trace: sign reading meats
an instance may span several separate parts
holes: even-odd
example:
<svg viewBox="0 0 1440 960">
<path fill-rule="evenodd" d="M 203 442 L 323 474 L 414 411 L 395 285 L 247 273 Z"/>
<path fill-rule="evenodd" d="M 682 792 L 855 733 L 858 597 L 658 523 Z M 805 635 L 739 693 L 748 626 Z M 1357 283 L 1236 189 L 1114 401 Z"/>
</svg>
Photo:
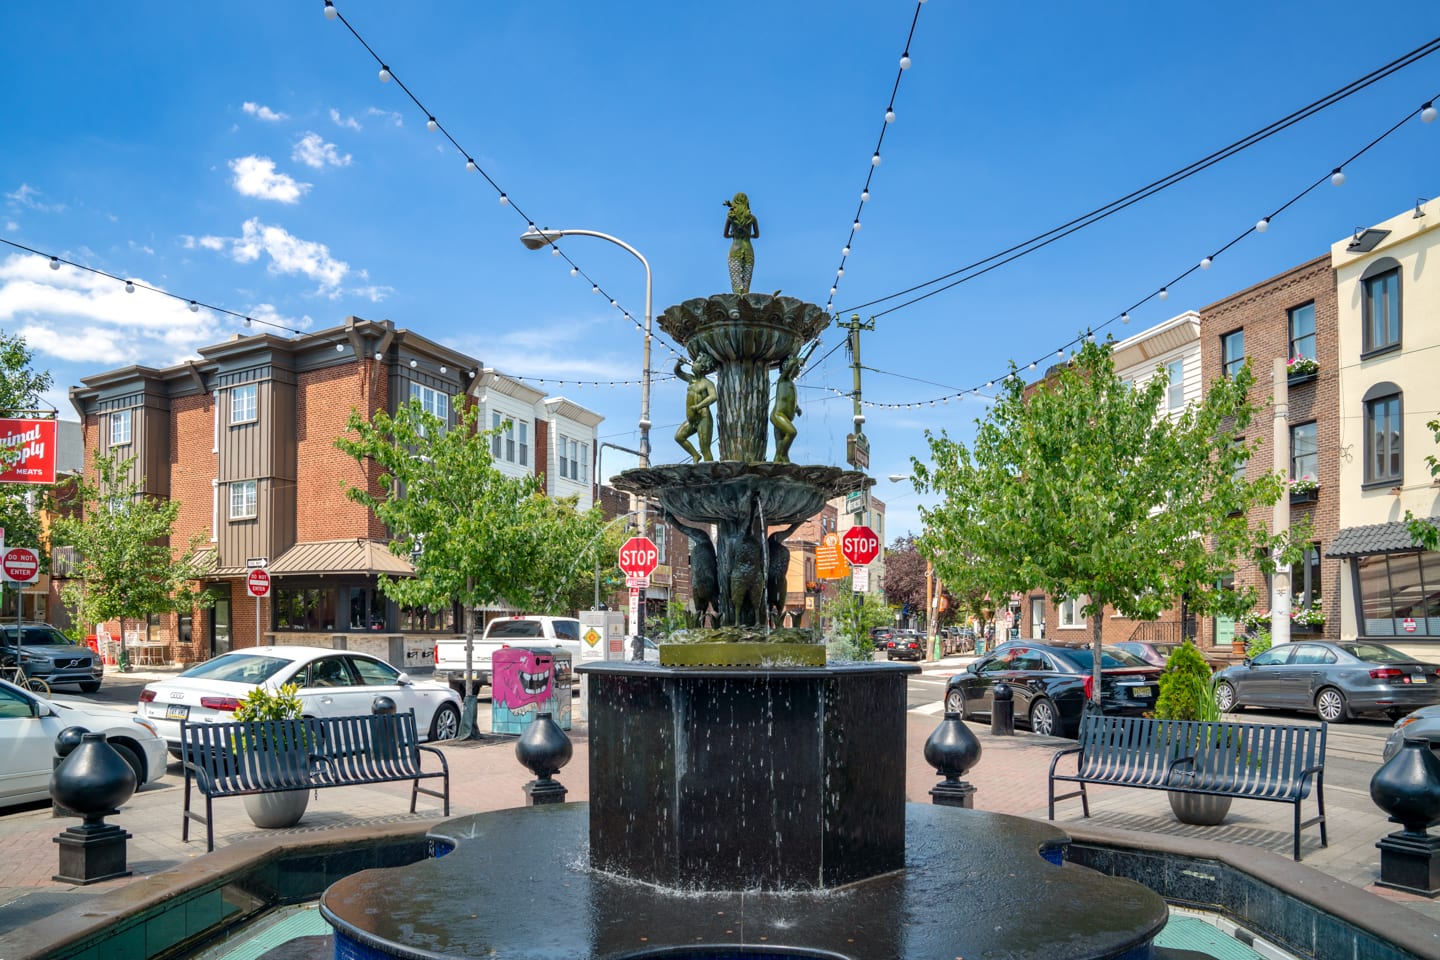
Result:
<svg viewBox="0 0 1440 960">
<path fill-rule="evenodd" d="M 54 484 L 56 477 L 56 421 L 9 418 L 0 418 L 0 469 L 0 482 L 38 484 Z"/>
</svg>

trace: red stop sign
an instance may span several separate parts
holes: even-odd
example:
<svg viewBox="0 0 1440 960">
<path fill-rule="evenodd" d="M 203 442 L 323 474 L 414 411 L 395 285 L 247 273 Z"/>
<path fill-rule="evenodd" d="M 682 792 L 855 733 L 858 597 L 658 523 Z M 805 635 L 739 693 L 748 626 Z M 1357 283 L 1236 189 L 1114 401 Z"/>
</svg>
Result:
<svg viewBox="0 0 1440 960">
<path fill-rule="evenodd" d="M 659 561 L 658 549 L 653 541 L 644 536 L 634 536 L 625 542 L 619 550 L 618 565 L 627 576 L 636 577 L 645 577 L 650 575 L 658 565 Z"/>
<path fill-rule="evenodd" d="M 263 569 L 253 569 L 248 575 L 246 583 L 248 592 L 251 596 L 259 598 L 266 596 L 270 590 L 271 584 L 270 577 L 267 571 Z"/>
<path fill-rule="evenodd" d="M 841 550 L 843 555 L 852 565 L 861 566 L 867 565 L 876 559 L 880 550 L 880 543 L 874 531 L 867 526 L 854 526 L 841 536 Z"/>
<path fill-rule="evenodd" d="M 17 547 L 5 551 L 0 561 L 0 570 L 3 570 L 4 578 L 13 582 L 26 583 L 34 582 L 38 579 L 39 567 L 38 556 L 34 550 L 24 547 Z"/>
</svg>

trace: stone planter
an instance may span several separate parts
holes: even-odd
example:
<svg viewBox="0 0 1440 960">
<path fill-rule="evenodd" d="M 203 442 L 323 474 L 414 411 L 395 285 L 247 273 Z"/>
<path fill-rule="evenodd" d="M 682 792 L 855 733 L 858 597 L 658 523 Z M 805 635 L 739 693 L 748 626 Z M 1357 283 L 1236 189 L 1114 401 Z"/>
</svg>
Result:
<svg viewBox="0 0 1440 960">
<path fill-rule="evenodd" d="M 309 789 L 301 789 L 248 795 L 243 798 L 245 809 L 255 826 L 265 829 L 287 828 L 295 825 L 300 821 L 307 809 L 310 793 Z"/>
<path fill-rule="evenodd" d="M 1313 504 L 1318 502 L 1318 488 L 1298 491 L 1292 490 L 1289 494 L 1289 501 L 1291 505 Z"/>
<path fill-rule="evenodd" d="M 1247 652 L 1248 641 L 1245 639 L 1232 639 L 1232 654 L 1238 655 L 1244 657 Z"/>
<path fill-rule="evenodd" d="M 1210 826 L 1222 824 L 1232 804 L 1232 797 L 1180 792 L 1167 792 L 1169 802 L 1176 819 L 1185 824 Z"/>
</svg>

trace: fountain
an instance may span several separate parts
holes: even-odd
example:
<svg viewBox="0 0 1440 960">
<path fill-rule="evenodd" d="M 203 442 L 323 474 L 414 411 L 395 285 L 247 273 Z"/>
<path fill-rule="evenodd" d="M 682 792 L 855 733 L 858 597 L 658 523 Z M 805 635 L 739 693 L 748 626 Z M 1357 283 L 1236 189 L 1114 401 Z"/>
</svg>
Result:
<svg viewBox="0 0 1440 960">
<path fill-rule="evenodd" d="M 793 381 L 828 317 L 812 303 L 748 291 L 757 226 L 744 194 L 736 194 L 726 221 L 733 291 L 668 307 L 660 326 L 691 355 L 685 423 L 676 437 L 692 462 L 628 470 L 613 480 L 616 488 L 653 498 L 689 538 L 696 586 L 692 625 L 683 642 L 661 644 L 659 663 L 609 662 L 580 665 L 589 678 L 590 801 L 497 811 L 448 821 L 430 834 L 437 856 L 408 867 L 362 871 L 330 886 L 320 907 L 335 931 L 336 957 L 879 957 L 1149 958 L 1152 939 L 1167 921 L 1165 901 L 1141 885 L 1062 862 L 1068 836 L 1050 824 L 966 809 L 905 803 L 906 680 L 919 666 L 876 662 L 825 663 L 825 648 L 807 631 L 777 629 L 784 588 L 783 537 L 834 497 L 867 488 L 873 481 L 858 471 L 788 462 L 798 409 Z M 709 442 L 718 419 L 720 459 L 711 459 Z M 775 428 L 775 455 L 767 462 L 768 424 Z M 771 370 L 778 370 L 775 406 L 770 405 Z"/>
</svg>

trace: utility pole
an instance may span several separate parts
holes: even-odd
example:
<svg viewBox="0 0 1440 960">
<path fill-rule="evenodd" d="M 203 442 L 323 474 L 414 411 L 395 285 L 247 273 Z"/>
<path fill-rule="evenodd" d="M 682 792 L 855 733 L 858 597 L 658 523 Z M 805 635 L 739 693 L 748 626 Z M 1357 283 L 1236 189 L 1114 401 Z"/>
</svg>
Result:
<svg viewBox="0 0 1440 960">
<path fill-rule="evenodd" d="M 837 326 L 847 330 L 847 348 L 852 360 L 853 390 L 852 394 L 853 408 L 852 421 L 855 429 L 847 437 L 847 462 L 857 470 L 866 470 L 869 466 L 869 443 L 863 432 L 864 416 L 862 406 L 860 332 L 875 330 L 874 319 L 862 322 L 858 314 L 853 314 L 848 323 L 840 323 L 837 318 Z"/>
</svg>

